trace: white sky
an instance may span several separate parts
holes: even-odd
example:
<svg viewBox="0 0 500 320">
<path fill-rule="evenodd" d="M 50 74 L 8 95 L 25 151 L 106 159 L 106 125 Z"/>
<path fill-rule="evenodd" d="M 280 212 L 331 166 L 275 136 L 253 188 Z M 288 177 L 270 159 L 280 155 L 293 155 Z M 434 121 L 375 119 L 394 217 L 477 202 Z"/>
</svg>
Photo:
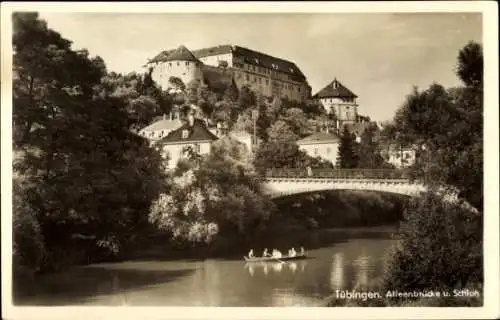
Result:
<svg viewBox="0 0 500 320">
<path fill-rule="evenodd" d="M 246 47 L 295 62 L 306 76 L 314 94 L 335 78 L 359 96 L 359 113 L 378 121 L 390 120 L 414 85 L 425 88 L 435 81 L 446 86 L 458 85 L 459 81 L 454 72 L 458 50 L 471 40 L 482 43 L 482 18 L 480 13 L 342 13 L 332 14 L 286 13 L 282 14 L 268 13 L 241 14 L 235 13 L 212 14 L 172 13 L 45 13 L 40 16 L 48 22 L 48 26 L 74 42 L 73 49 L 87 48 L 92 55 L 99 55 L 104 59 L 109 71 L 123 72 L 140 71 L 143 64 L 162 50 L 175 48 L 182 44 L 192 49 L 221 44 L 233 44 Z"/>
</svg>

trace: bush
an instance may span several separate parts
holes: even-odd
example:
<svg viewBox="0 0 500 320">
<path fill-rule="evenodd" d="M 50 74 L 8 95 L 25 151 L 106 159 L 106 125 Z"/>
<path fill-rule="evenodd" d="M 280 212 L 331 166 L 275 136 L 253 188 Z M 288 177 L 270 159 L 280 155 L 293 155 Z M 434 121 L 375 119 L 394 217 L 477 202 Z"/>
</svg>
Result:
<svg viewBox="0 0 500 320">
<path fill-rule="evenodd" d="M 478 288 L 482 286 L 483 278 L 482 244 L 483 228 L 482 215 L 472 212 L 457 202 L 452 203 L 443 201 L 440 197 L 429 192 L 422 198 L 411 201 L 404 213 L 404 220 L 401 225 L 400 235 L 401 239 L 400 244 L 393 254 L 393 260 L 387 271 L 385 286 L 388 290 L 410 291 L 415 290 L 448 290 L 468 288 Z"/>
</svg>

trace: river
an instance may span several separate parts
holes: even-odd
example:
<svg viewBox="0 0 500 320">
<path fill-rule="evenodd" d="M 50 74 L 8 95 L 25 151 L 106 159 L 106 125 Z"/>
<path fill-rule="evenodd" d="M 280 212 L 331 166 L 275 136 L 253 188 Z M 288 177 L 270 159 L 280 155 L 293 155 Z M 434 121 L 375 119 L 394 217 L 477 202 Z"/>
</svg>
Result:
<svg viewBox="0 0 500 320">
<path fill-rule="evenodd" d="M 308 259 L 294 262 L 278 263 L 257 263 L 247 264 L 241 259 L 176 260 L 172 261 L 157 259 L 139 260 L 114 263 L 102 263 L 71 268 L 63 272 L 41 276 L 20 294 L 15 295 L 15 305 L 48 305 L 52 306 L 69 305 L 136 306 L 203 306 L 252 307 L 324 306 L 329 297 L 337 290 L 351 290 L 358 286 L 367 285 L 371 280 L 380 276 L 387 261 L 386 254 L 396 241 L 387 236 L 358 236 L 356 231 L 341 241 L 336 241 L 307 251 Z"/>
</svg>

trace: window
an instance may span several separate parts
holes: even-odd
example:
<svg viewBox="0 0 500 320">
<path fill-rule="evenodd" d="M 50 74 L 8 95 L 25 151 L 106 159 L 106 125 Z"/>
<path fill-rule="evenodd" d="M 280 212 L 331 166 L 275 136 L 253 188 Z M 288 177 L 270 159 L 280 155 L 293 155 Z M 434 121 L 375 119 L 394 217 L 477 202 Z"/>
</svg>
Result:
<svg viewBox="0 0 500 320">
<path fill-rule="evenodd" d="M 177 62 L 177 66 L 181 65 L 179 64 L 181 63 Z"/>
<path fill-rule="evenodd" d="M 182 131 L 182 139 L 186 139 L 190 136 L 189 135 L 188 129 L 187 131 L 186 129 Z"/>
<path fill-rule="evenodd" d="M 250 79 L 248 74 L 246 74 L 246 80 L 249 81 Z"/>
<path fill-rule="evenodd" d="M 300 92 L 301 92 L 301 91 L 300 87 L 297 87 L 297 91 Z"/>
<path fill-rule="evenodd" d="M 317 156 L 318 154 L 318 148 L 315 148 L 314 151 L 314 155 Z"/>
<path fill-rule="evenodd" d="M 190 61 L 186 61 L 185 64 L 187 66 L 189 66 L 190 63 L 188 62 Z"/>
<path fill-rule="evenodd" d="M 269 85 L 269 80 L 267 78 L 265 81 L 266 85 Z"/>
<path fill-rule="evenodd" d="M 173 66 L 172 65 L 171 61 L 170 63 L 169 61 L 169 67 Z"/>
<path fill-rule="evenodd" d="M 330 154 L 331 150 L 332 149 L 328 147 L 326 151 L 327 154 Z"/>
<path fill-rule="evenodd" d="M 200 153 L 201 151 L 201 149 L 200 144 L 195 144 L 194 147 L 196 153 Z"/>
</svg>

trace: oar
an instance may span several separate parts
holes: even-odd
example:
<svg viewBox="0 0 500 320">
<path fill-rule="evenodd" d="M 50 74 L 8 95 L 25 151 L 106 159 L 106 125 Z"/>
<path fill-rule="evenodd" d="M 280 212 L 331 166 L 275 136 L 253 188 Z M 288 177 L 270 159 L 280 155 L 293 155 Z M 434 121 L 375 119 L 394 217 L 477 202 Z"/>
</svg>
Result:
<svg viewBox="0 0 500 320">
<path fill-rule="evenodd" d="M 273 258 L 281 263 L 285 263 L 285 262 L 277 258 L 273 257 Z"/>
</svg>

